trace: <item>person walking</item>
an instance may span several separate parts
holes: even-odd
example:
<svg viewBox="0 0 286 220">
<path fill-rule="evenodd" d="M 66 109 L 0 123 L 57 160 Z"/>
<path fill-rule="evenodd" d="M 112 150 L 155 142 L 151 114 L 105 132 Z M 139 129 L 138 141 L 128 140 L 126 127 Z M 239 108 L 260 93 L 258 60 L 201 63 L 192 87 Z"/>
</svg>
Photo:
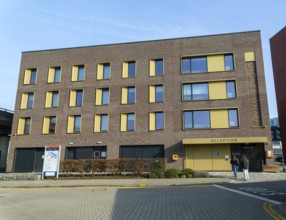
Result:
<svg viewBox="0 0 286 220">
<path fill-rule="evenodd" d="M 246 157 L 246 156 L 243 155 L 242 157 L 243 169 L 244 179 L 245 181 L 249 180 L 249 172 L 248 174 L 249 166 L 249 161 Z"/>
<path fill-rule="evenodd" d="M 230 162 L 232 165 L 232 169 L 234 173 L 234 177 L 237 178 L 237 176 L 239 165 L 239 160 L 233 152 L 232 157 Z"/>
</svg>

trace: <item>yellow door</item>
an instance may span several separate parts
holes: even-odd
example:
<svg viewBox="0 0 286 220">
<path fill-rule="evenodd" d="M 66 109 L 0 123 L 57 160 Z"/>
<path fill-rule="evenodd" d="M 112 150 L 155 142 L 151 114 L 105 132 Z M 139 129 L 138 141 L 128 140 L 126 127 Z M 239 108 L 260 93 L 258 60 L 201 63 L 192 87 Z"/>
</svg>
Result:
<svg viewBox="0 0 286 220">
<path fill-rule="evenodd" d="M 212 149 L 211 145 L 195 145 L 194 148 L 194 170 L 213 170 L 212 157 Z"/>
<path fill-rule="evenodd" d="M 213 161 L 213 170 L 220 171 L 229 171 L 231 170 L 230 159 L 226 159 L 226 156 L 231 157 L 230 152 L 230 145 L 225 145 L 226 144 L 222 145 L 213 145 L 213 157 L 212 155 Z"/>
</svg>

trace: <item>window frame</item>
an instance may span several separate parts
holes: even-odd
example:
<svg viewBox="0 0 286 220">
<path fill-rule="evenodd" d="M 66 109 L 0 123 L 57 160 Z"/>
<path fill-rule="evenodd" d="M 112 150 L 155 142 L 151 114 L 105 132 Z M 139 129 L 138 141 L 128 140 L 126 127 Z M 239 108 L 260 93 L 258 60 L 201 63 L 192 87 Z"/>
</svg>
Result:
<svg viewBox="0 0 286 220">
<path fill-rule="evenodd" d="M 159 112 L 155 112 L 155 130 L 157 131 L 164 130 L 165 126 L 164 117 L 164 112 L 162 111 L 157 111 Z M 161 118 L 162 120 L 162 127 L 158 125 L 158 120 L 159 120 L 158 116 L 159 114 L 163 116 L 160 116 L 163 118 Z"/>
<path fill-rule="evenodd" d="M 209 82 L 200 82 L 196 83 L 183 83 L 182 90 L 182 101 L 197 101 L 210 100 L 209 95 Z M 205 96 L 207 95 L 207 99 L 194 99 L 194 86 L 197 85 L 205 85 L 207 89 L 207 94 L 202 94 Z M 186 99 L 185 96 L 185 86 L 190 86 L 190 99 Z"/>
<path fill-rule="evenodd" d="M 136 87 L 134 86 L 128 86 L 127 89 L 127 104 L 135 104 L 136 102 Z M 134 93 L 133 99 L 135 99 L 130 101 L 131 97 L 132 99 L 131 93 L 132 95 L 131 90 L 132 88 L 134 91 L 133 95 Z"/>
<path fill-rule="evenodd" d="M 163 76 L 164 74 L 164 62 L 163 58 L 159 59 L 154 59 L 155 67 L 154 71 L 156 72 L 154 72 L 155 76 Z M 160 73 L 157 72 L 157 68 L 158 62 L 163 63 L 160 65 L 162 65 L 161 69 L 162 67 L 162 72 Z"/>
<path fill-rule="evenodd" d="M 127 122 L 126 127 L 126 131 L 135 131 L 135 123 L 136 117 L 135 113 L 126 113 L 126 124 Z M 129 122 L 133 122 L 132 126 L 134 127 L 130 128 L 129 126 Z M 133 116 L 133 121 L 131 120 L 129 120 L 129 116 Z"/>
</svg>

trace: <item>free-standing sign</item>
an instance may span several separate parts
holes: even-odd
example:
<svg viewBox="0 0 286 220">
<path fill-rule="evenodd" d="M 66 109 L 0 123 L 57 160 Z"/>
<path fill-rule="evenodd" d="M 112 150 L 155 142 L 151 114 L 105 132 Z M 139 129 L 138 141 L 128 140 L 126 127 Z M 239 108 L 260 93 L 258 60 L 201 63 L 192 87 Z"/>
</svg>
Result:
<svg viewBox="0 0 286 220">
<path fill-rule="evenodd" d="M 60 154 L 60 146 L 47 146 L 45 147 L 44 162 L 42 175 L 42 179 L 45 177 L 54 177 L 58 178 L 59 172 Z"/>
</svg>

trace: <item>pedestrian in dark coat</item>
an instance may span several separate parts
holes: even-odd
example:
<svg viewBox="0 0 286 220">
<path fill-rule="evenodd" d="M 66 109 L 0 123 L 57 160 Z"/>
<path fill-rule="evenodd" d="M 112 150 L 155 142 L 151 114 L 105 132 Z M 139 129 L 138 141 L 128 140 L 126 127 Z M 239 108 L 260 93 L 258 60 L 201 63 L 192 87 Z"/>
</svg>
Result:
<svg viewBox="0 0 286 220">
<path fill-rule="evenodd" d="M 232 153 L 232 157 L 230 162 L 232 166 L 232 169 L 234 173 L 234 177 L 237 178 L 237 176 L 239 165 L 239 160 L 234 153 L 233 155 Z"/>
</svg>

